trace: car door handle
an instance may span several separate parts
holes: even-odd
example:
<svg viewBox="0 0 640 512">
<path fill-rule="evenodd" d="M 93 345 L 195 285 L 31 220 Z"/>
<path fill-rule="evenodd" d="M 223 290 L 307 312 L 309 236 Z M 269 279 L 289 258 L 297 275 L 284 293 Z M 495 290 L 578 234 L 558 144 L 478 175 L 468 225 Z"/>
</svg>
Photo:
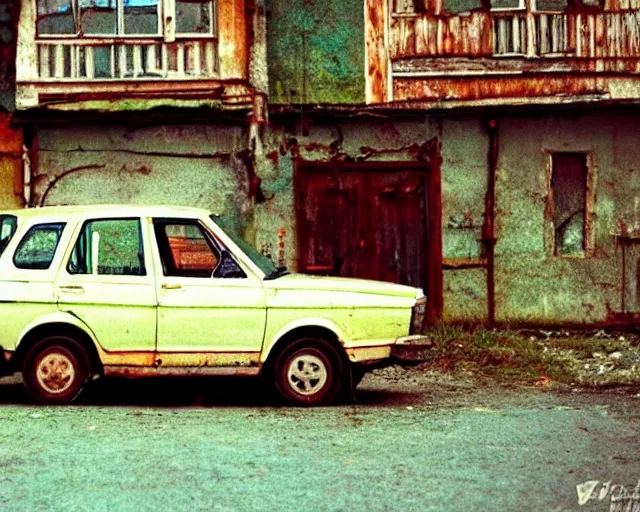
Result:
<svg viewBox="0 0 640 512">
<path fill-rule="evenodd" d="M 181 289 L 182 287 L 182 285 L 178 284 L 162 284 L 161 287 L 162 289 L 169 290 L 174 290 Z"/>
<path fill-rule="evenodd" d="M 80 294 L 84 293 L 84 289 L 82 286 L 74 285 L 62 285 L 60 286 L 59 287 L 60 291 L 65 293 Z"/>
</svg>

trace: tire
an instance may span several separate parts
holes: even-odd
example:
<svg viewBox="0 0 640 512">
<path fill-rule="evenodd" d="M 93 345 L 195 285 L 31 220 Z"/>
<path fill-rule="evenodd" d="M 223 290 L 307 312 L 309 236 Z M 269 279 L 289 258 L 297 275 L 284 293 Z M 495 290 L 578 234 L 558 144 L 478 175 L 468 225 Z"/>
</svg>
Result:
<svg viewBox="0 0 640 512">
<path fill-rule="evenodd" d="M 341 357 L 328 341 L 318 338 L 304 338 L 296 341 L 287 347 L 278 355 L 274 365 L 273 378 L 277 394 L 286 402 L 293 405 L 314 406 L 331 404 L 335 399 L 343 386 L 344 380 L 343 375 L 344 371 Z"/>
<path fill-rule="evenodd" d="M 90 363 L 88 355 L 82 346 L 71 338 L 64 336 L 52 336 L 44 339 L 35 344 L 26 354 L 23 362 L 22 369 L 23 380 L 28 393 L 37 401 L 44 404 L 56 405 L 67 404 L 75 400 L 82 391 L 90 376 Z"/>
</svg>

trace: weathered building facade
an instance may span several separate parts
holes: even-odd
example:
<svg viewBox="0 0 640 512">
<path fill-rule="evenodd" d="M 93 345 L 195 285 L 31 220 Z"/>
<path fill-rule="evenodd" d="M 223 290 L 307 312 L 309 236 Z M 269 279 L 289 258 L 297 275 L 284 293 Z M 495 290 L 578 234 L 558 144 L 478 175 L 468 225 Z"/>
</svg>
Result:
<svg viewBox="0 0 640 512">
<path fill-rule="evenodd" d="M 3 141 L 0 152 L 2 206 L 110 202 L 189 204 L 213 209 L 258 248 L 277 259 L 282 248 L 287 265 L 299 271 L 397 281 L 423 287 L 430 297 L 430 320 L 545 325 L 633 322 L 640 310 L 640 148 L 635 139 L 640 120 L 634 105 L 640 98 L 640 6 L 611 0 L 334 0 L 322 2 L 271 0 L 208 0 L 196 3 L 173 0 L 24 0 L 7 15 L 17 44 L 2 54 L 15 59 L 15 79 L 3 79 Z"/>
</svg>

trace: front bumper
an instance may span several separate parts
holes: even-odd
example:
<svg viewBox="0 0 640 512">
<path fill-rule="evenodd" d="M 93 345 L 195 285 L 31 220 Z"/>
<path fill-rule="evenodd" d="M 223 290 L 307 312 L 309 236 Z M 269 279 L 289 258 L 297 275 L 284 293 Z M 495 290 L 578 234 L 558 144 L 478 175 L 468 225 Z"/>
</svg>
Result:
<svg viewBox="0 0 640 512">
<path fill-rule="evenodd" d="M 377 367 L 386 366 L 397 363 L 406 363 L 420 361 L 423 359 L 423 352 L 431 349 L 434 345 L 431 339 L 422 335 L 410 335 L 396 338 L 392 343 L 374 346 L 349 347 L 345 349 L 350 362 L 362 366 L 369 366 L 374 365 Z"/>
<path fill-rule="evenodd" d="M 433 348 L 434 344 L 432 340 L 426 336 L 422 335 L 409 335 L 397 339 L 391 347 L 391 352 L 390 356 L 393 361 L 402 363 L 417 362 L 424 360 L 423 353 Z"/>
</svg>

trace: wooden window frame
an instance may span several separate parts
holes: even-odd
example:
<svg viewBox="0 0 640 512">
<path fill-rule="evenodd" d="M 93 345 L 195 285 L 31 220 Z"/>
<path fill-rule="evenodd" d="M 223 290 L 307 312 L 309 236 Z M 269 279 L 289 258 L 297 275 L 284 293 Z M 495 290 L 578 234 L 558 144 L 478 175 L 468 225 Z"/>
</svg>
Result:
<svg viewBox="0 0 640 512">
<path fill-rule="evenodd" d="M 209 33 L 176 33 L 176 0 L 159 0 L 157 8 L 158 23 L 157 32 L 148 34 L 127 34 L 124 30 L 124 0 L 115 0 L 118 24 L 116 34 L 94 34 L 84 35 L 79 24 L 80 12 L 79 0 L 70 0 L 75 23 L 77 30 L 75 34 L 39 34 L 37 30 L 38 15 L 37 6 L 38 0 L 34 0 L 35 4 L 34 17 L 33 21 L 37 40 L 44 40 L 75 39 L 82 40 L 86 39 L 95 40 L 144 40 L 155 39 L 159 41 L 172 42 L 178 39 L 218 39 L 218 0 L 206 0 L 201 3 L 210 3 L 211 23 L 211 29 Z"/>
<path fill-rule="evenodd" d="M 566 259 L 582 259 L 594 257 L 595 253 L 596 201 L 597 175 L 597 169 L 595 157 L 592 151 L 571 151 L 564 149 L 559 151 L 551 150 L 545 151 L 546 168 L 545 175 L 545 183 L 546 189 L 544 242 L 546 254 L 551 257 Z M 552 186 L 553 170 L 553 156 L 562 154 L 577 154 L 584 155 L 587 171 L 585 193 L 584 232 L 584 250 L 582 254 L 558 254 L 556 245 L 555 226 L 553 220 L 555 209 L 555 200 Z"/>
</svg>

